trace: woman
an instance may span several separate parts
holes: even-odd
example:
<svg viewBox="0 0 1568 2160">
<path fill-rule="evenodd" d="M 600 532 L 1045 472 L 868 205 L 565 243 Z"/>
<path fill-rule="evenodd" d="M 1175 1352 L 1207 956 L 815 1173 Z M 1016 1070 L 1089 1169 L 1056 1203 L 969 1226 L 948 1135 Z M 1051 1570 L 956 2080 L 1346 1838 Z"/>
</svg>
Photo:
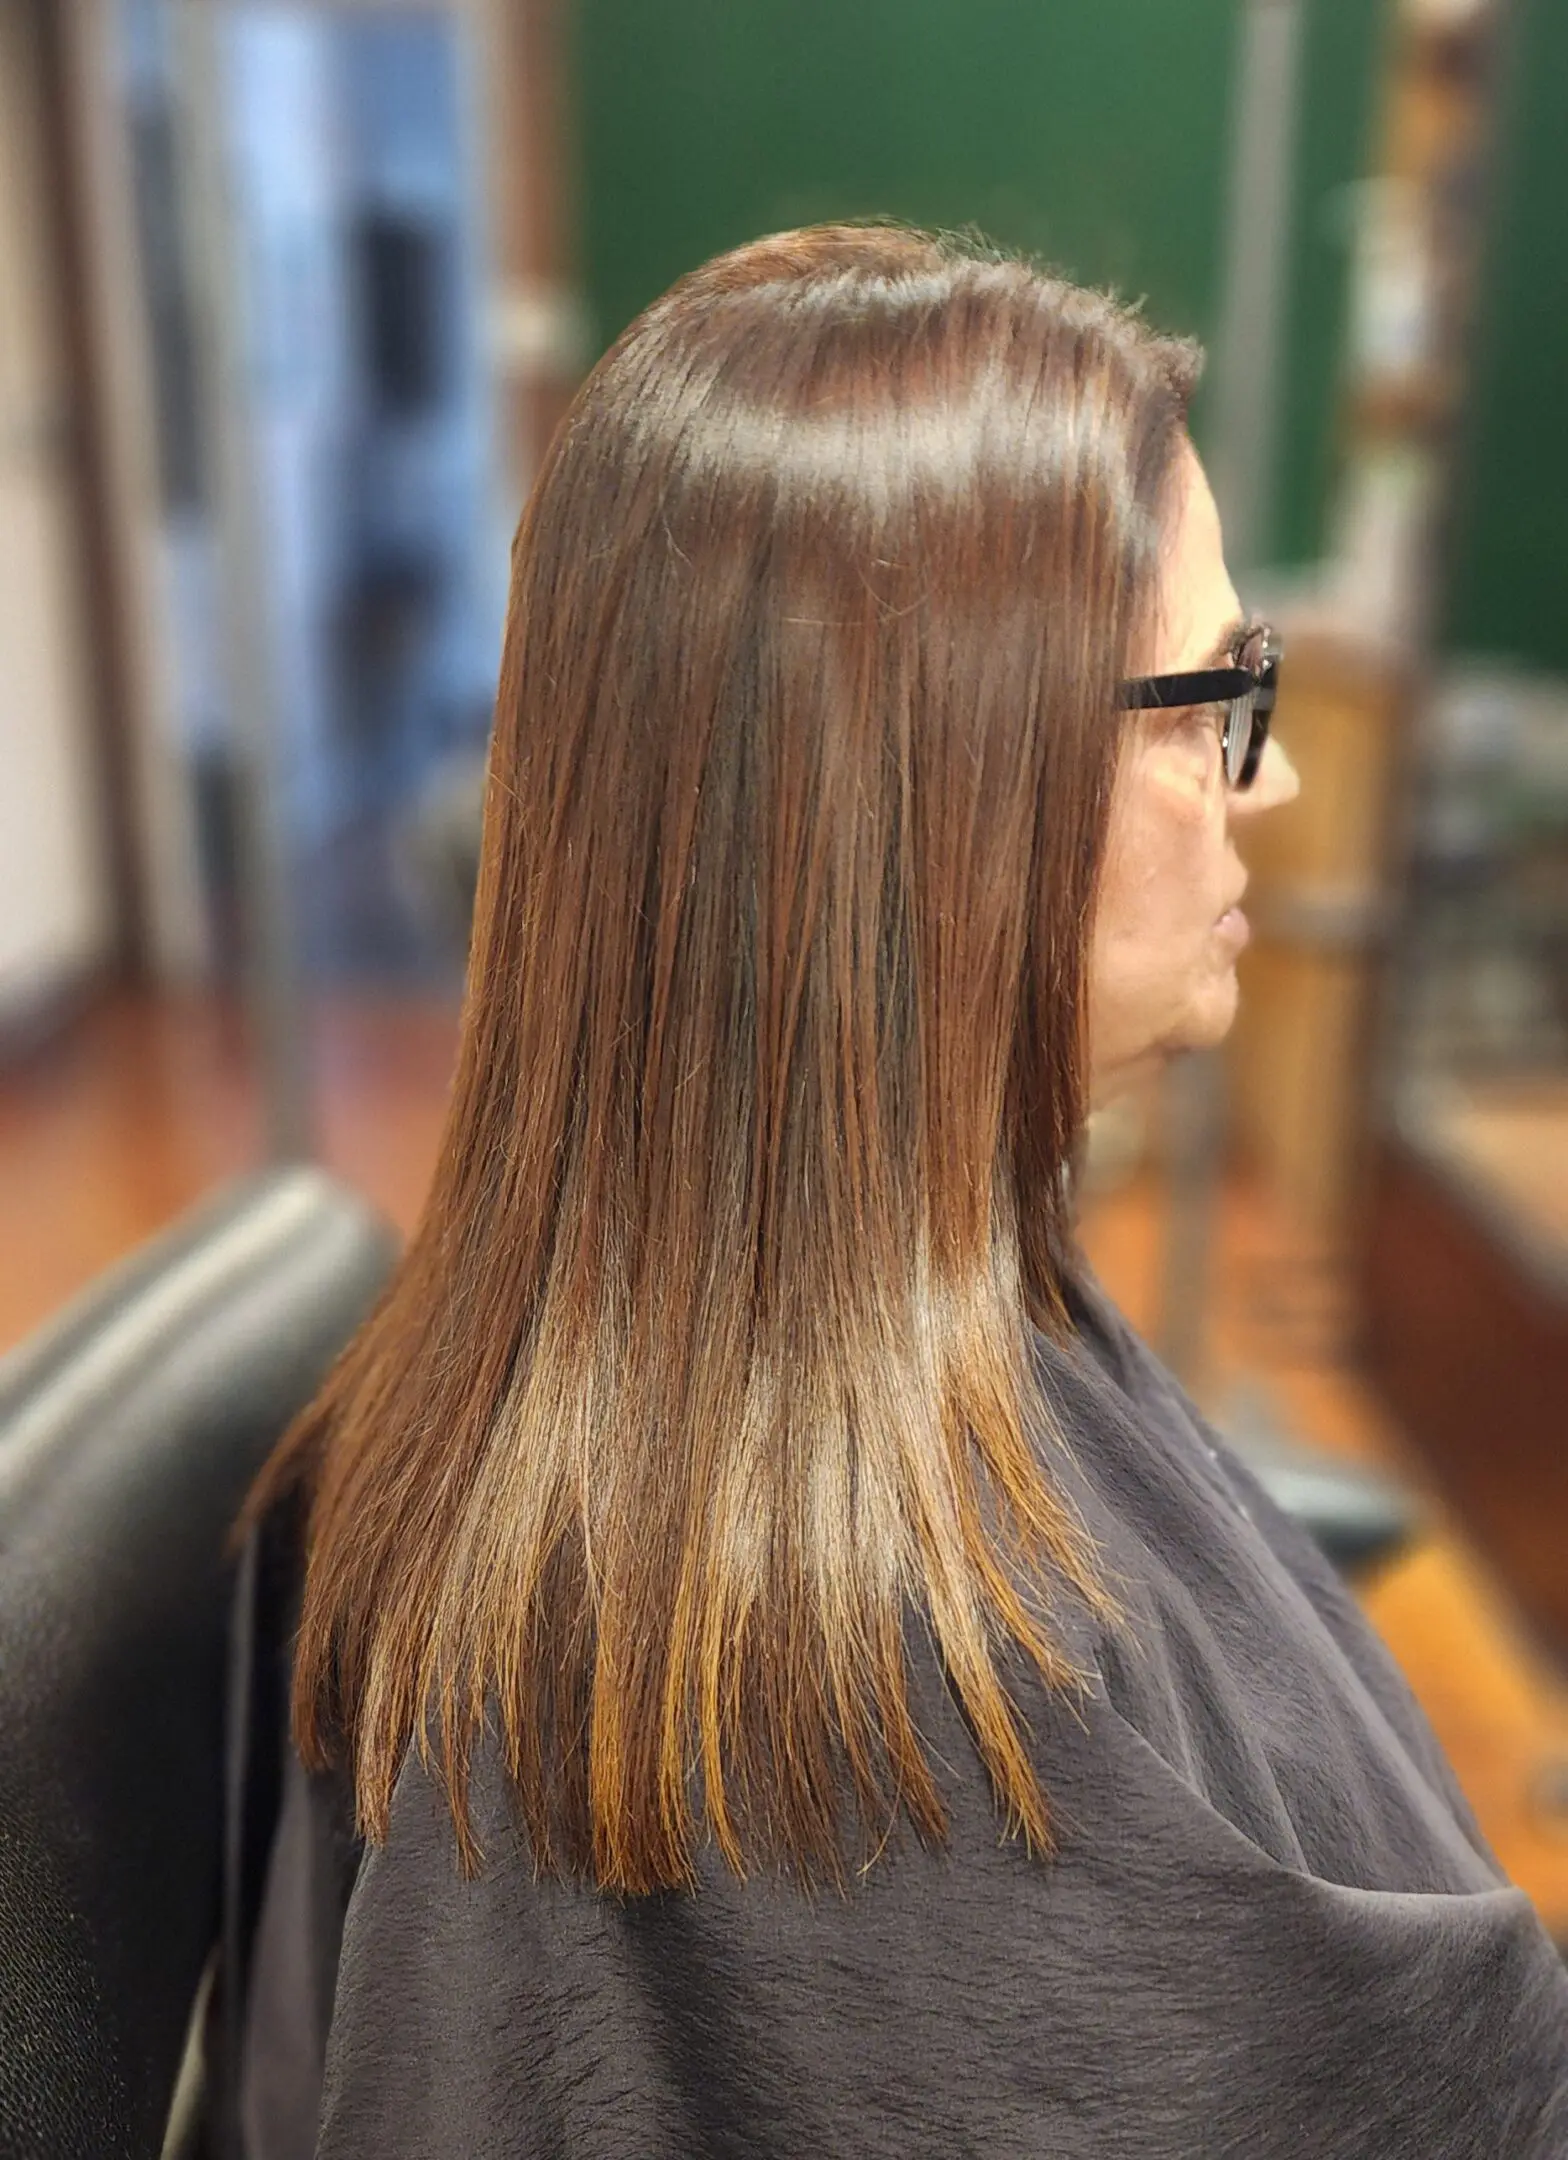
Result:
<svg viewBox="0 0 1568 2160">
<path fill-rule="evenodd" d="M 1274 662 L 1238 607 L 1184 414 L 1197 358 L 1112 303 L 1007 260 L 894 228 L 783 234 L 709 263 L 651 307 L 593 372 L 547 460 L 517 538 L 459 1074 L 428 1209 L 386 1300 L 265 1473 L 251 1519 L 303 1508 L 308 1559 L 293 1676 L 297 1743 L 254 1962 L 245 2106 L 253 2154 L 349 2156 L 1047 2155 L 1543 2155 L 1568 2151 L 1568 1989 L 1525 1899 L 1505 1885 L 1408 1693 L 1327 1569 L 1232 1459 L 1094 1285 L 1073 1241 L 1069 1169 L 1090 1107 L 1175 1050 L 1219 1040 L 1236 1005 L 1242 827 L 1297 786 L 1267 727 Z"/>
</svg>

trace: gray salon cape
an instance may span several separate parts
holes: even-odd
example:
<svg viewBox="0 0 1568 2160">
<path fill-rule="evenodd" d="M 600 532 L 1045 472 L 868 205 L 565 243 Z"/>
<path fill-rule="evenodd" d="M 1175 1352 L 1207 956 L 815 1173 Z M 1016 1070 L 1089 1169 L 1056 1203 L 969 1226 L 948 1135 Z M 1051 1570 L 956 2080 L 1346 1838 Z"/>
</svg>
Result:
<svg viewBox="0 0 1568 2160">
<path fill-rule="evenodd" d="M 396 1791 L 389 1845 L 361 1851 L 345 1828 L 339 1790 L 285 1763 L 281 1824 L 258 1873 L 258 1916 L 230 1979 L 244 2031 L 230 2128 L 250 2160 L 928 2160 L 987 2155 L 1063 2160 L 1559 2160 L 1568 2155 L 1568 1977 L 1525 1896 L 1505 1882 L 1404 1682 L 1319 1552 L 1274 1508 L 1088 1276 L 1072 1292 L 1078 1336 L 1070 1352 L 1037 1338 L 1038 1368 L 1072 1447 L 1066 1477 L 1127 1616 L 1114 1630 L 1084 1621 L 1072 1649 L 1094 1676 L 1081 1704 L 1022 1694 L 1060 1845 L 1048 1862 L 1003 1839 L 983 1769 L 934 1664 L 913 1674 L 916 1713 L 940 1763 L 953 1831 L 945 1853 L 907 1838 L 841 1896 L 705 1866 L 699 1891 L 625 1900 L 535 1880 L 494 1777 L 478 1794 L 490 1863 L 477 1881 L 459 1880 L 441 1797 L 411 1761 Z"/>
</svg>

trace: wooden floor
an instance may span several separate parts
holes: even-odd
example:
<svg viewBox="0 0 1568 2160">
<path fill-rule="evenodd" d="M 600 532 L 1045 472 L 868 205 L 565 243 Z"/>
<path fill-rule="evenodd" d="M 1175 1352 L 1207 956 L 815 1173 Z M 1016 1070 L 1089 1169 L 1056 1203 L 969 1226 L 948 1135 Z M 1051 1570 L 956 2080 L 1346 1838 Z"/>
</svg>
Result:
<svg viewBox="0 0 1568 2160">
<path fill-rule="evenodd" d="M 240 1028 L 232 1014 L 203 1002 L 103 1006 L 24 1068 L 0 1074 L 0 1350 L 14 1343 L 97 1273 L 216 1185 L 259 1161 L 261 1124 Z M 1426 1530 L 1413 1552 L 1363 1592 L 1366 1606 L 1422 1700 L 1505 1867 L 1534 1898 L 1554 1932 L 1568 1941 L 1568 1686 L 1526 1639 L 1513 1608 L 1433 1494 L 1426 1494 Z M 1346 1361 L 1344 1285 L 1242 1181 L 1223 1194 L 1213 1272 L 1210 1368 L 1196 1391 L 1209 1407 L 1221 1406 L 1242 1374 L 1264 1385 L 1272 1412 L 1301 1439 L 1394 1468 L 1419 1486 L 1420 1469 Z M 435 1002 L 336 1000 L 315 1012 L 312 1039 L 320 1158 L 371 1196 L 405 1232 L 415 1220 L 437 1147 L 456 1038 L 456 1008 Z M 1161 1204 L 1154 1184 L 1136 1179 L 1090 1207 L 1084 1233 L 1097 1270 L 1137 1326 L 1150 1335 L 1157 1329 Z"/>
<path fill-rule="evenodd" d="M 1437 1134 L 1474 1175 L 1486 1179 L 1540 1241 L 1568 1245 L 1568 1080 L 1554 1076 L 1510 1081 L 1471 1082 L 1454 1088 L 1448 1101 L 1430 1113 Z"/>
<path fill-rule="evenodd" d="M 17 1339 L 81 1284 L 223 1180 L 261 1161 L 263 1127 L 241 1027 L 233 1011 L 193 1000 L 102 1007 L 25 1067 L 0 1074 L 0 1348 Z M 320 1159 L 375 1200 L 405 1233 L 416 1217 L 436 1151 L 456 1040 L 456 1006 L 391 999 L 325 1003 L 313 1016 L 312 1047 Z"/>
</svg>

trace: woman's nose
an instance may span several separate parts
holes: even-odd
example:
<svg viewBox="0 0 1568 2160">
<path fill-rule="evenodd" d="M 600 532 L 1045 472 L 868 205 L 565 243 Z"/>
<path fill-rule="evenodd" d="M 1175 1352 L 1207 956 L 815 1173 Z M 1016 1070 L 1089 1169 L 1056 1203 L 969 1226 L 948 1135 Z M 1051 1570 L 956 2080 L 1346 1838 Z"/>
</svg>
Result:
<svg viewBox="0 0 1568 2160">
<path fill-rule="evenodd" d="M 1266 743 L 1259 768 L 1250 786 L 1243 790 L 1229 790 L 1228 807 L 1231 816 L 1244 818 L 1289 803 L 1300 793 L 1300 779 L 1283 745 L 1272 736 Z"/>
</svg>

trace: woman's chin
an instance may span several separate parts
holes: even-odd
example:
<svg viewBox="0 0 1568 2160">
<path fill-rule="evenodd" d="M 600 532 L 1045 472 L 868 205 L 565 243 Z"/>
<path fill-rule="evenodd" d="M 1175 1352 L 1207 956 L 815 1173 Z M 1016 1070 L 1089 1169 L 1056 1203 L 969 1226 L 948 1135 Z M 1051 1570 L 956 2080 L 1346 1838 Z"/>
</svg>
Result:
<svg viewBox="0 0 1568 2160">
<path fill-rule="evenodd" d="M 1213 1048 L 1225 1039 L 1234 1023 L 1239 1003 L 1239 986 L 1233 961 L 1229 961 L 1209 978 L 1192 1000 L 1180 1035 L 1173 1047 L 1191 1050 Z"/>
<path fill-rule="evenodd" d="M 1233 957 L 1227 954 L 1217 966 L 1211 964 L 1180 1006 L 1130 1025 L 1126 1016 L 1121 1027 L 1102 1030 L 1113 1046 L 1102 1057 L 1097 1055 L 1092 1066 L 1091 1100 L 1097 1108 L 1147 1081 L 1176 1054 L 1217 1047 L 1232 1029 L 1239 1003 L 1239 987 Z"/>
</svg>

